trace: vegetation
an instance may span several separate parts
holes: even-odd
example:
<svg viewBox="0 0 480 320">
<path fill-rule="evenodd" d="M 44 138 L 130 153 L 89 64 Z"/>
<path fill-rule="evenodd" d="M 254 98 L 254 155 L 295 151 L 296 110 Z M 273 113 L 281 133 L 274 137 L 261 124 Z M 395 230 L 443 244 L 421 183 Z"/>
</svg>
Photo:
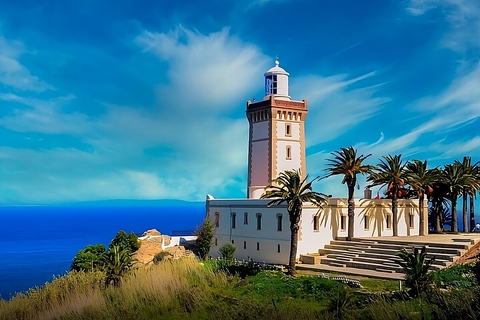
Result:
<svg viewBox="0 0 480 320">
<path fill-rule="evenodd" d="M 329 167 L 325 169 L 328 173 L 326 177 L 337 175 L 343 175 L 342 184 L 346 184 L 348 189 L 348 231 L 347 240 L 350 241 L 354 236 L 354 217 L 355 208 L 354 193 L 357 182 L 357 174 L 364 174 L 369 172 L 372 168 L 371 166 L 363 164 L 363 161 L 371 155 L 363 156 L 363 154 L 357 157 L 357 151 L 351 146 L 348 148 L 341 148 L 341 150 L 332 152 L 333 159 L 327 159 Z"/>
<path fill-rule="evenodd" d="M 166 251 L 162 251 L 156 254 L 155 255 L 153 259 L 154 264 L 157 264 L 164 260 L 167 257 L 172 255 L 168 252 Z"/>
<path fill-rule="evenodd" d="M 426 248 L 427 247 L 423 246 L 420 251 L 418 248 L 414 248 L 412 252 L 408 252 L 404 247 L 397 255 L 404 261 L 400 261 L 399 263 L 403 268 L 405 275 L 405 282 L 407 286 L 411 288 L 411 292 L 412 296 L 417 297 L 421 294 L 427 291 L 428 287 L 432 282 L 432 276 L 428 274 L 428 270 L 434 262 L 434 257 L 430 259 L 426 259 Z"/>
<path fill-rule="evenodd" d="M 91 271 L 100 269 L 103 264 L 102 262 L 102 258 L 106 251 L 105 245 L 101 244 L 95 245 L 89 245 L 85 248 L 78 251 L 78 252 L 74 258 L 71 268 L 71 270 L 78 271 Z"/>
<path fill-rule="evenodd" d="M 121 280 L 122 286 L 104 286 L 105 273 L 101 271 L 87 272 L 72 271 L 65 276 L 54 280 L 43 287 L 32 289 L 25 294 L 18 294 L 9 301 L 0 300 L 0 319 L 188 319 L 374 319 L 477 319 L 480 315 L 480 287 L 472 281 L 471 286 L 452 287 L 447 291 L 441 291 L 431 288 L 428 295 L 415 298 L 403 292 L 388 291 L 395 282 L 367 279 L 361 281 L 364 288 L 356 289 L 348 287 L 340 282 L 316 276 L 306 276 L 290 277 L 278 271 L 262 271 L 244 278 L 228 274 L 218 268 L 216 261 L 209 260 L 200 262 L 192 258 L 165 260 L 148 268 L 138 268 L 127 274 Z M 474 277 L 473 273 L 467 272 L 462 276 L 450 271 L 452 277 Z M 378 291 L 378 286 L 384 286 L 384 291 Z"/>
<path fill-rule="evenodd" d="M 228 262 L 234 261 L 233 260 L 235 256 L 235 252 L 237 248 L 234 244 L 230 243 L 225 243 L 219 248 L 220 258 Z"/>
<path fill-rule="evenodd" d="M 209 219 L 207 219 L 209 218 L 205 219 L 202 225 L 198 231 L 197 232 L 197 238 L 196 242 L 198 246 L 199 254 L 201 258 L 201 259 L 205 259 L 208 255 L 209 252 L 212 245 L 212 241 L 214 234 L 214 229 Z"/>
<path fill-rule="evenodd" d="M 290 225 L 290 251 L 288 269 L 289 275 L 295 275 L 296 269 L 296 260 L 298 237 L 299 224 L 302 211 L 302 207 L 305 202 L 310 202 L 320 208 L 326 201 L 328 196 L 324 194 L 316 192 L 312 190 L 312 184 L 318 177 L 307 183 L 308 175 L 302 179 L 299 170 L 287 170 L 279 174 L 278 178 L 272 180 L 272 185 L 266 187 L 264 194 L 260 197 L 263 199 L 272 199 L 267 206 L 275 205 L 279 205 L 283 203 L 287 203 L 287 211 L 289 215 Z"/>
<path fill-rule="evenodd" d="M 90 245 L 83 249 L 79 250 L 74 259 L 71 268 L 72 271 L 105 271 L 105 284 L 108 285 L 112 284 L 117 287 L 120 283 L 120 279 L 126 274 L 133 264 L 132 257 L 131 259 L 132 254 L 140 248 L 140 242 L 137 236 L 132 232 L 129 234 L 123 231 L 119 231 L 116 236 L 111 242 L 108 251 L 106 251 L 104 244 Z"/>
</svg>

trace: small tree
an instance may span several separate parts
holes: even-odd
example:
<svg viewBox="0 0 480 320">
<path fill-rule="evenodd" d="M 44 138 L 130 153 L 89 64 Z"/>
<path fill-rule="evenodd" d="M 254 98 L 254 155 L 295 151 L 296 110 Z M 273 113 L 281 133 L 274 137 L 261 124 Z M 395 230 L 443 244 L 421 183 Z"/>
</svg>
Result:
<svg viewBox="0 0 480 320">
<path fill-rule="evenodd" d="M 198 246 L 200 258 L 204 260 L 207 256 L 210 250 L 212 244 L 212 240 L 214 235 L 214 229 L 208 218 L 204 220 L 204 221 L 197 233 L 197 238 L 196 242 Z"/>
<path fill-rule="evenodd" d="M 237 248 L 234 244 L 228 242 L 224 244 L 219 248 L 220 258 L 224 260 L 228 262 L 234 261 L 233 260 L 235 256 L 235 252 Z"/>
<path fill-rule="evenodd" d="M 79 250 L 75 257 L 71 266 L 71 270 L 80 271 L 91 271 L 99 268 L 102 264 L 102 260 L 106 250 L 105 246 L 102 244 L 97 244 L 95 245 L 88 245 L 86 248 Z"/>
<path fill-rule="evenodd" d="M 126 250 L 130 252 L 131 253 L 133 253 L 139 249 L 141 244 L 137 237 L 135 233 L 131 232 L 132 233 L 128 234 L 124 231 L 120 230 L 115 237 L 111 242 L 108 249 L 112 249 L 114 246 L 118 246 L 121 250 Z"/>
<path fill-rule="evenodd" d="M 435 258 L 433 257 L 430 259 L 426 259 L 426 248 L 427 247 L 423 246 L 420 252 L 418 248 L 414 248 L 413 252 L 409 252 L 404 248 L 397 254 L 403 261 L 398 262 L 403 268 L 405 275 L 405 282 L 407 286 L 411 288 L 412 296 L 417 297 L 422 293 L 425 292 L 432 280 L 428 273 L 428 270 L 434 262 Z"/>
</svg>

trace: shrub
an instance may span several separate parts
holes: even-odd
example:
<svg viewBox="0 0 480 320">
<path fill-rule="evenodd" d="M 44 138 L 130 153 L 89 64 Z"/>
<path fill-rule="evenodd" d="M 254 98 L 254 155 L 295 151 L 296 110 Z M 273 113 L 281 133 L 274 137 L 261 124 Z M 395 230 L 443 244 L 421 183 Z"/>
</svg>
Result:
<svg viewBox="0 0 480 320">
<path fill-rule="evenodd" d="M 112 284 L 119 287 L 121 278 L 126 274 L 133 264 L 130 252 L 126 249 L 121 250 L 120 246 L 113 246 L 104 256 L 103 263 L 104 261 L 104 270 L 106 274 L 106 286 Z"/>
<path fill-rule="evenodd" d="M 118 246 L 120 249 L 120 251 L 125 250 L 130 251 L 128 252 L 133 253 L 136 251 L 140 248 L 140 241 L 139 241 L 137 236 L 132 232 L 129 234 L 122 230 L 120 231 L 119 231 L 115 237 L 111 242 L 109 246 L 109 250 L 111 250 L 114 246 Z"/>
<path fill-rule="evenodd" d="M 80 271 L 90 271 L 97 270 L 101 267 L 102 263 L 102 258 L 105 253 L 105 246 L 102 244 L 98 244 L 94 245 L 88 245 L 86 248 L 79 250 L 75 257 L 71 266 L 71 270 Z"/>
<path fill-rule="evenodd" d="M 430 259 L 426 259 L 426 248 L 427 247 L 423 246 L 420 252 L 418 248 L 414 248 L 413 252 L 409 252 L 404 248 L 397 254 L 403 261 L 398 262 L 403 268 L 405 275 L 405 282 L 407 286 L 411 288 L 411 294 L 416 297 L 420 295 L 421 293 L 426 291 L 429 285 L 432 281 L 432 277 L 428 274 L 428 270 L 433 263 L 435 258 Z"/>
<path fill-rule="evenodd" d="M 164 258 L 171 255 L 169 252 L 163 251 L 156 254 L 155 255 L 153 259 L 154 264 L 158 264 L 160 262 L 164 260 Z"/>
<path fill-rule="evenodd" d="M 199 230 L 197 232 L 197 238 L 196 242 L 198 246 L 200 258 L 204 260 L 207 256 L 210 250 L 214 233 L 214 229 L 210 222 L 208 218 L 206 218 L 203 223 Z"/>
<path fill-rule="evenodd" d="M 459 265 L 451 266 L 447 268 L 436 271 L 432 273 L 435 283 L 438 287 L 447 288 L 469 288 L 477 284 L 477 280 L 474 273 L 474 266 L 466 264 L 467 265 Z"/>
<path fill-rule="evenodd" d="M 235 252 L 237 248 L 234 244 L 230 243 L 225 243 L 219 248 L 220 258 L 228 262 L 232 262 L 235 256 Z"/>
</svg>

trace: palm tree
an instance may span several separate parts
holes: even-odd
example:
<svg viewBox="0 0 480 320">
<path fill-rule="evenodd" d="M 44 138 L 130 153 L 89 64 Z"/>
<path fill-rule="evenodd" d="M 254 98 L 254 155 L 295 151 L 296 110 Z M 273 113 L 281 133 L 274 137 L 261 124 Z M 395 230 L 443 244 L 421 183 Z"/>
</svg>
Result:
<svg viewBox="0 0 480 320">
<path fill-rule="evenodd" d="M 457 161 L 453 164 L 449 164 L 445 165 L 443 171 L 442 170 L 444 183 L 448 186 L 449 192 L 449 196 L 451 204 L 452 222 L 452 232 L 458 232 L 457 211 L 457 200 L 468 181 L 468 176 L 464 174 L 463 165 Z"/>
<path fill-rule="evenodd" d="M 432 205 L 431 209 L 433 217 L 432 218 L 432 225 L 435 231 L 439 233 L 443 231 L 444 226 L 445 222 L 444 216 L 446 211 L 448 212 L 447 208 L 449 205 L 449 198 L 450 200 L 449 192 L 449 188 L 443 181 L 443 171 L 439 169 L 431 169 L 436 171 L 435 175 L 436 174 L 440 179 L 432 184 L 433 192 L 428 198 Z M 451 225 L 451 213 L 449 214 L 450 218 L 448 224 Z"/>
<path fill-rule="evenodd" d="M 327 200 L 328 196 L 324 194 L 312 191 L 312 184 L 318 177 L 307 183 L 308 175 L 302 180 L 299 170 L 286 170 L 279 175 L 276 179 L 272 180 L 272 185 L 266 187 L 261 199 L 272 199 L 267 206 L 275 205 L 279 205 L 285 202 L 287 205 L 287 211 L 289 215 L 291 235 L 290 252 L 288 269 L 288 273 L 293 276 L 296 272 L 295 260 L 296 260 L 298 236 L 299 224 L 302 212 L 302 207 L 305 202 L 312 203 L 320 208 Z"/>
<path fill-rule="evenodd" d="M 383 186 L 388 186 L 387 191 L 392 200 L 393 231 L 393 236 L 398 236 L 398 215 L 397 211 L 398 203 L 398 199 L 400 188 L 406 183 L 405 166 L 408 163 L 402 164 L 401 155 L 397 155 L 393 156 L 389 155 L 380 159 L 380 163 L 372 170 L 367 178 L 371 183 L 368 187 L 380 185 Z"/>
<path fill-rule="evenodd" d="M 476 193 L 479 188 L 479 182 L 476 178 L 478 167 L 479 162 L 472 165 L 471 157 L 464 156 L 462 164 L 458 160 L 454 161 L 461 164 L 463 172 L 469 179 L 462 189 L 463 211 L 463 232 L 468 232 L 476 227 L 474 221 L 475 221 L 473 207 L 472 203 Z M 467 204 L 469 195 L 470 197 L 470 224 L 468 223 L 468 219 Z M 470 226 L 470 228 L 467 227 Z"/>
<path fill-rule="evenodd" d="M 363 161 L 371 155 L 363 156 L 363 154 L 357 157 L 357 151 L 351 146 L 348 148 L 341 148 L 341 150 L 332 152 L 333 159 L 326 159 L 330 162 L 328 168 L 324 170 L 329 172 L 325 177 L 329 177 L 335 175 L 343 175 L 342 184 L 346 184 L 348 189 L 348 231 L 347 240 L 350 241 L 354 235 L 354 215 L 355 209 L 354 192 L 357 181 L 356 175 L 359 173 L 364 174 L 368 172 L 372 169 L 372 166 L 362 164 Z"/>
<path fill-rule="evenodd" d="M 424 230 L 425 226 L 424 211 L 424 205 L 425 194 L 428 196 L 432 195 L 433 191 L 432 183 L 439 179 L 438 175 L 436 174 L 437 170 L 427 170 L 427 161 L 414 160 L 413 162 L 407 162 L 406 167 L 405 173 L 407 178 L 407 182 L 412 188 L 416 190 L 419 201 L 419 212 L 420 218 L 419 229 L 419 235 L 425 235 Z"/>
</svg>

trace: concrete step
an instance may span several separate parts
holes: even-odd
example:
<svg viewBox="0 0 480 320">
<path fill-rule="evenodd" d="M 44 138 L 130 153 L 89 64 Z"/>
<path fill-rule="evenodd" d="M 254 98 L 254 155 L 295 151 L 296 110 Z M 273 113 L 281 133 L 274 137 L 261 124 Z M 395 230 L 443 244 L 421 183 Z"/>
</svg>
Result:
<svg viewBox="0 0 480 320">
<path fill-rule="evenodd" d="M 395 244 L 399 245 L 412 246 L 420 247 L 425 246 L 443 248 L 447 248 L 463 250 L 467 250 L 471 244 L 463 243 L 445 243 L 423 242 L 417 242 L 411 241 L 413 242 L 404 241 L 401 243 L 398 241 L 385 239 L 377 240 L 363 239 L 359 238 L 355 238 L 351 241 L 359 242 L 367 245 L 376 244 L 391 244 L 395 245 Z"/>
<path fill-rule="evenodd" d="M 353 250 L 355 249 L 360 250 L 367 250 L 370 248 L 375 249 L 390 250 L 394 250 L 399 251 L 406 247 L 407 250 L 411 250 L 415 247 L 423 247 L 420 245 L 415 245 L 411 243 L 382 243 L 371 241 L 340 241 L 332 241 L 329 245 L 342 246 L 347 246 Z M 455 255 L 462 254 L 465 249 L 463 244 L 459 246 L 455 245 L 457 248 L 445 247 L 440 244 L 430 244 L 426 246 L 428 251 L 426 252 L 437 253 L 451 254 Z"/>
</svg>

